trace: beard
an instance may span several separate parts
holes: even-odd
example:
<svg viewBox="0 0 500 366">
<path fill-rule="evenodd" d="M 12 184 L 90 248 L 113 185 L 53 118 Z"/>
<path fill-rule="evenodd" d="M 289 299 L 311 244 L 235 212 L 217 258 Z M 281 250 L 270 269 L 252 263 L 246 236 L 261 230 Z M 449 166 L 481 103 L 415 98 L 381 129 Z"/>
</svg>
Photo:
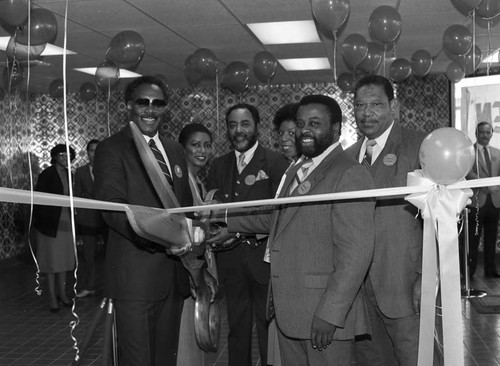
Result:
<svg viewBox="0 0 500 366">
<path fill-rule="evenodd" d="M 321 137 L 318 137 L 307 134 L 305 135 L 301 134 L 296 140 L 296 144 L 299 155 L 303 155 L 307 157 L 312 158 L 321 155 L 326 149 L 332 145 L 333 141 L 333 136 L 329 135 L 325 135 Z M 301 138 L 309 138 L 313 140 L 314 143 L 303 146 Z"/>
<path fill-rule="evenodd" d="M 250 149 L 255 144 L 257 140 L 257 136 L 256 133 L 252 134 L 242 133 L 238 133 L 234 135 L 233 135 L 230 140 L 233 147 L 239 152 L 244 152 Z M 237 139 L 242 137 L 245 139 L 240 141 L 236 141 Z"/>
</svg>

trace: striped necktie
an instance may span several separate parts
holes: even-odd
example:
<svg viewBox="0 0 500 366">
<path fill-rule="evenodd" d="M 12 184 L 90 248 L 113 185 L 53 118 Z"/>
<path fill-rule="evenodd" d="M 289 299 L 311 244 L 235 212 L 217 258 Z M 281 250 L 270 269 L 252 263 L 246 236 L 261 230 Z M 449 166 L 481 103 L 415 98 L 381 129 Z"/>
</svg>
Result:
<svg viewBox="0 0 500 366">
<path fill-rule="evenodd" d="M 366 149 L 364 157 L 362 161 L 362 164 L 369 169 L 371 168 L 372 162 L 373 151 L 375 144 L 376 146 L 376 141 L 372 139 L 368 139 L 366 143 Z"/>
<path fill-rule="evenodd" d="M 307 173 L 314 163 L 310 158 L 305 158 L 301 163 L 300 167 L 297 171 L 294 177 L 294 178 L 290 191 L 290 193 L 294 191 L 297 187 L 297 186 L 301 184 L 307 176 Z"/>
<path fill-rule="evenodd" d="M 173 188 L 173 182 L 171 174 L 169 170 L 168 166 L 165 161 L 162 154 L 158 148 L 153 138 L 149 140 L 149 145 L 162 171 L 171 187 Z"/>
<path fill-rule="evenodd" d="M 242 171 L 245 167 L 247 165 L 245 161 L 245 154 L 243 153 L 239 156 L 238 160 L 237 167 L 239 173 L 241 174 Z"/>
</svg>

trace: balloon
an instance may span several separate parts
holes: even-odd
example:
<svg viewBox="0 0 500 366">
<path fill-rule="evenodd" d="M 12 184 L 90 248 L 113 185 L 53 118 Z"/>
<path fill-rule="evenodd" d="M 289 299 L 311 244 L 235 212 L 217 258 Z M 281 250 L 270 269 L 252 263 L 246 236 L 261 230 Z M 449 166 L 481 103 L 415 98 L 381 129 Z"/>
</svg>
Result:
<svg viewBox="0 0 500 366">
<path fill-rule="evenodd" d="M 382 61 L 383 57 L 383 50 L 379 44 L 374 42 L 368 42 L 368 49 L 367 54 L 364 60 L 360 63 L 358 67 L 369 73 L 375 71 L 380 65 Z"/>
<path fill-rule="evenodd" d="M 202 78 L 212 79 L 215 78 L 218 66 L 218 61 L 215 54 L 211 50 L 204 48 L 202 48 L 195 51 L 192 56 L 193 67 L 202 75 Z"/>
<path fill-rule="evenodd" d="M 10 25 L 15 26 L 23 24 L 27 20 L 29 11 L 28 4 L 29 2 L 26 0 L 0 0 L 0 19 L 6 23 Z"/>
<path fill-rule="evenodd" d="M 244 91 L 248 88 L 248 84 L 250 72 L 250 70 L 247 64 L 243 62 L 239 61 L 235 61 L 226 66 L 223 72 L 221 86 L 230 90 L 236 94 L 240 93 Z"/>
<path fill-rule="evenodd" d="M 26 21 L 19 29 L 17 30 L 15 41 L 19 43 L 26 45 L 28 44 L 28 35 L 30 32 L 30 46 L 35 46 L 53 42 L 57 35 L 58 28 L 56 18 L 52 12 L 43 8 L 36 8 L 31 10 L 30 21 L 30 29 Z"/>
<path fill-rule="evenodd" d="M 357 34 L 352 34 L 346 37 L 342 45 L 342 50 L 341 50 L 344 60 L 347 64 L 353 68 L 357 66 L 363 61 L 366 56 L 368 52 L 368 45 L 366 40 L 363 35 Z"/>
<path fill-rule="evenodd" d="M 7 56 L 11 59 L 20 60 L 35 59 L 39 57 L 45 49 L 46 44 L 39 45 L 35 46 L 30 46 L 24 45 L 14 41 L 14 37 L 11 37 L 8 43 L 6 50 Z"/>
<path fill-rule="evenodd" d="M 95 80 L 98 87 L 102 90 L 107 91 L 111 89 L 117 85 L 119 81 L 120 72 L 118 67 L 112 63 L 107 61 L 100 64 L 97 68 L 95 76 Z"/>
<path fill-rule="evenodd" d="M 409 61 L 403 58 L 400 58 L 393 61 L 390 66 L 389 73 L 392 80 L 396 82 L 400 82 L 403 81 L 409 77 L 411 73 L 412 69 Z"/>
<path fill-rule="evenodd" d="M 468 75 L 473 73 L 478 69 L 482 59 L 482 53 L 479 47 L 476 45 L 475 47 L 470 50 L 467 54 L 463 56 L 462 61 L 461 59 L 460 64 L 465 73 L 465 75 Z"/>
<path fill-rule="evenodd" d="M 418 50 L 414 52 L 411 58 L 411 64 L 412 70 L 415 75 L 423 77 L 429 73 L 432 67 L 433 61 L 432 57 L 428 51 L 424 50 Z"/>
<path fill-rule="evenodd" d="M 191 87 L 194 87 L 200 83 L 204 76 L 202 72 L 198 69 L 197 65 L 197 61 L 194 56 L 195 55 L 190 55 L 185 61 L 184 69 L 184 73 L 186 78 L 188 82 Z"/>
<path fill-rule="evenodd" d="M 480 17 L 485 20 L 489 20 L 494 18 L 500 14 L 500 2 L 497 0 L 482 0 L 476 10 L 476 15 Z"/>
<path fill-rule="evenodd" d="M 474 146 L 472 142 L 465 133 L 457 129 L 450 127 L 436 129 L 428 135 L 423 141 L 420 147 L 419 156 L 420 163 L 425 177 L 438 184 L 448 185 L 463 180 L 469 172 L 473 165 L 475 157 Z"/>
<path fill-rule="evenodd" d="M 392 7 L 383 5 L 375 9 L 370 16 L 369 21 L 369 27 L 370 35 L 376 40 L 385 44 L 389 44 L 395 41 L 401 33 L 401 19 L 400 15 L 396 9 Z"/>
<path fill-rule="evenodd" d="M 478 7 L 479 5 L 484 0 L 456 0 L 459 4 L 467 8 L 469 11 L 474 9 Z"/>
<path fill-rule="evenodd" d="M 24 69 L 18 62 L 10 63 L 10 66 L 4 68 L 3 75 L 3 80 L 4 86 L 8 91 L 12 90 L 22 83 L 25 79 L 25 74 Z"/>
<path fill-rule="evenodd" d="M 90 82 L 84 82 L 81 86 L 79 91 L 81 99 L 86 102 L 96 98 L 97 94 L 97 90 L 96 85 Z"/>
<path fill-rule="evenodd" d="M 253 70 L 256 77 L 259 81 L 267 83 L 271 81 L 271 80 L 275 74 L 277 66 L 277 61 L 274 56 L 270 53 L 266 51 L 261 51 L 254 56 L 253 63 Z"/>
<path fill-rule="evenodd" d="M 472 46 L 472 36 L 469 30 L 464 26 L 455 24 L 448 27 L 445 31 L 443 35 L 443 45 L 444 49 L 451 53 L 455 55 L 464 55 L 469 52 Z"/>
<path fill-rule="evenodd" d="M 347 92 L 353 91 L 355 86 L 356 80 L 355 75 L 352 73 L 343 73 L 338 77 L 337 84 L 342 91 Z"/>
<path fill-rule="evenodd" d="M 448 79 L 452 82 L 457 82 L 461 80 L 465 77 L 465 73 L 458 62 L 454 61 L 453 61 L 448 65 L 446 73 Z"/>
<path fill-rule="evenodd" d="M 311 0 L 311 4 L 313 16 L 321 26 L 324 29 L 332 34 L 336 33 L 346 20 L 350 11 L 350 0 Z"/>
<path fill-rule="evenodd" d="M 111 41 L 106 52 L 106 60 L 114 64 L 118 67 L 128 69 L 136 68 L 143 58 L 145 51 L 145 47 L 143 37 L 135 31 L 129 30 L 125 30 L 114 36 Z"/>
<path fill-rule="evenodd" d="M 55 99 L 62 98 L 64 94 L 64 83 L 62 79 L 54 79 L 49 85 L 49 95 L 53 98 Z"/>
</svg>

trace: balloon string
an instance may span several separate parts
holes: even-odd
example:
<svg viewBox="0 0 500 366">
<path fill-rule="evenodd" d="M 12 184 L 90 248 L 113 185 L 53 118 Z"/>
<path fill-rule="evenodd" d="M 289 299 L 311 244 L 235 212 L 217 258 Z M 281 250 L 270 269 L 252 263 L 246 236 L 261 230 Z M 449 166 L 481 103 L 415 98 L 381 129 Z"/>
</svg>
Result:
<svg viewBox="0 0 500 366">
<path fill-rule="evenodd" d="M 216 81 L 215 85 L 216 89 L 216 119 L 217 135 L 219 139 L 220 137 L 220 124 L 219 117 L 220 119 L 219 112 L 219 102 L 220 104 L 219 95 L 219 67 L 217 62 L 215 79 Z"/>
<path fill-rule="evenodd" d="M 333 38 L 334 36 L 333 45 L 333 69 L 334 79 L 334 83 L 337 84 L 337 43 L 338 45 L 337 31 L 333 31 Z"/>
<path fill-rule="evenodd" d="M 71 225 L 75 263 L 75 267 L 73 272 L 74 278 L 73 292 L 76 296 L 76 290 L 78 282 L 77 272 L 79 265 L 77 252 L 76 237 L 75 216 L 72 171 L 69 134 L 67 106 L 67 32 L 68 8 L 69 0 L 66 0 L 65 4 L 64 27 L 63 52 L 63 108 L 64 118 L 65 136 L 67 160 L 70 203 L 70 209 Z M 70 336 L 73 342 L 73 347 L 76 351 L 76 357 L 78 357 L 79 351 L 78 344 L 74 334 L 76 327 L 79 323 L 79 318 L 75 311 L 75 302 L 73 302 L 72 310 L 72 314 L 76 320 L 70 321 Z"/>
<path fill-rule="evenodd" d="M 34 252 L 32 243 L 30 237 L 32 227 L 34 206 L 33 201 L 34 183 L 30 151 L 32 149 L 28 148 L 27 151 L 29 168 L 30 190 L 31 193 L 30 212 L 28 230 L 28 245 L 32 256 L 36 266 L 35 281 L 36 284 L 35 291 L 38 296 L 42 295 L 42 291 L 40 281 L 40 270 L 39 265 Z M 31 21 L 31 0 L 28 0 L 27 5 L 28 21 L 27 19 L 28 29 L 30 29 Z M 30 70 L 28 61 L 27 95 L 27 102 L 29 99 L 29 95 L 28 91 Z M 17 26 L 14 35 L 14 43 L 17 37 L 18 28 Z M 28 31 L 28 44 L 30 44 L 31 31 Z M 33 134 L 32 130 L 33 126 L 30 122 L 30 138 Z M 10 92 L 10 82 L 9 84 L 9 94 Z"/>
<path fill-rule="evenodd" d="M 110 110 L 111 92 L 111 84 L 112 83 L 108 82 L 108 86 L 107 101 L 107 122 L 108 132 L 108 136 L 111 136 L 110 123 Z"/>
<path fill-rule="evenodd" d="M 386 49 L 387 45 L 384 44 L 383 61 L 383 67 L 382 74 L 385 78 L 386 76 Z"/>
<path fill-rule="evenodd" d="M 492 55 L 491 54 L 491 21 L 488 21 L 488 27 L 487 25 L 488 33 L 488 56 Z M 490 59 L 487 63 L 487 76 L 489 76 L 490 70 L 490 64 L 491 62 Z"/>
<path fill-rule="evenodd" d="M 476 32 L 475 13 L 475 9 L 473 9 L 472 12 L 473 16 L 472 17 L 472 59 L 473 73 L 475 73 L 476 68 L 476 64 L 475 57 L 476 53 L 475 49 L 476 45 Z M 464 59 L 464 69 L 466 69 L 466 65 L 465 63 L 466 61 Z"/>
</svg>

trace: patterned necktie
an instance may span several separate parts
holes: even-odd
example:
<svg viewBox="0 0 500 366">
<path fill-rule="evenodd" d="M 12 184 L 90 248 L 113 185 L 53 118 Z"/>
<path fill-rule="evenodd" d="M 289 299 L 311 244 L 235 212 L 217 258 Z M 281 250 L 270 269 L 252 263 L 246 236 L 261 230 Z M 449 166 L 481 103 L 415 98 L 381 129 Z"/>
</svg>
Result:
<svg viewBox="0 0 500 366">
<path fill-rule="evenodd" d="M 486 146 L 483 147 L 484 158 L 486 165 L 487 169 L 488 177 L 491 177 L 492 176 L 491 171 L 491 162 L 488 150 Z"/>
<path fill-rule="evenodd" d="M 376 141 L 372 139 L 368 139 L 366 143 L 366 149 L 364 157 L 362 161 L 362 164 L 369 169 L 371 168 L 372 162 L 373 151 L 375 144 L 376 146 Z"/>
<path fill-rule="evenodd" d="M 294 178 L 290 191 L 290 193 L 294 191 L 298 185 L 300 185 L 304 180 L 307 176 L 307 174 L 309 170 L 314 163 L 313 162 L 310 158 L 306 158 L 301 162 L 301 166 L 300 167 L 297 171 L 294 177 Z"/>
<path fill-rule="evenodd" d="M 245 161 L 245 154 L 243 153 L 239 156 L 238 160 L 237 167 L 239 173 L 241 174 L 242 171 L 245 167 L 247 165 Z"/>
<path fill-rule="evenodd" d="M 167 165 L 163 157 L 154 140 L 150 138 L 149 145 L 162 171 L 171 187 L 173 188 L 173 182 L 171 174 Z"/>
</svg>

